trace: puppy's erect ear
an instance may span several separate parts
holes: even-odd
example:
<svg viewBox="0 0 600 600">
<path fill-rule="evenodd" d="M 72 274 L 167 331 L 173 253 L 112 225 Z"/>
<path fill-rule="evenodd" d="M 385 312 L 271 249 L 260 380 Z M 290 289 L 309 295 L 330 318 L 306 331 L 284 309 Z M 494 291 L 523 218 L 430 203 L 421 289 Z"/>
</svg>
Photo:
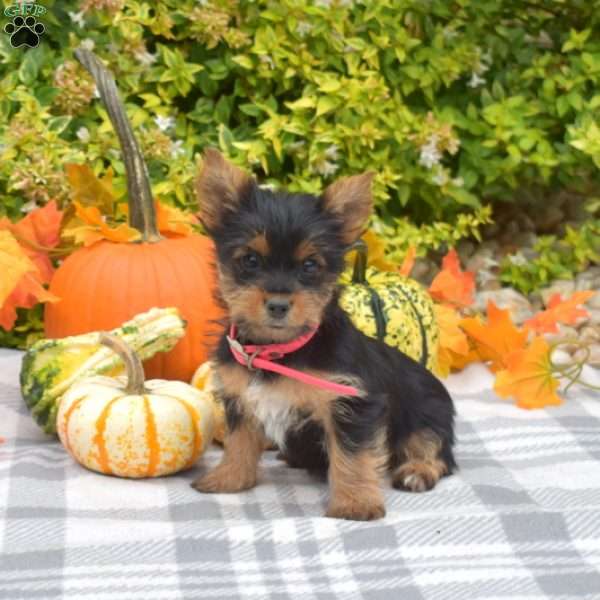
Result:
<svg viewBox="0 0 600 600">
<path fill-rule="evenodd" d="M 217 229 L 220 224 L 225 213 L 237 210 L 244 193 L 254 182 L 253 178 L 236 166 L 230 163 L 216 149 L 208 148 L 204 151 L 202 168 L 196 180 L 196 189 L 200 210 L 201 220 L 209 231 Z"/>
<path fill-rule="evenodd" d="M 350 244 L 360 237 L 372 209 L 371 183 L 375 173 L 371 172 L 366 172 L 362 174 L 341 178 L 326 188 L 323 194 L 323 201 L 325 209 L 339 218 L 342 223 L 342 236 L 345 243 Z"/>
</svg>

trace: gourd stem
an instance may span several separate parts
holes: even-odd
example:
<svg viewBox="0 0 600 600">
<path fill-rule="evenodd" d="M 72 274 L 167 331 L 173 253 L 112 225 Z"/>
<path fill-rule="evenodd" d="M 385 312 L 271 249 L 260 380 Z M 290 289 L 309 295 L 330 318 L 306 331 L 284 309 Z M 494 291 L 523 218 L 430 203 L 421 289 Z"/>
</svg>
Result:
<svg viewBox="0 0 600 600">
<path fill-rule="evenodd" d="M 358 239 L 351 247 L 351 250 L 356 250 L 356 256 L 353 269 L 352 282 L 355 283 L 366 284 L 366 273 L 368 250 L 367 244 L 362 239 Z"/>
<path fill-rule="evenodd" d="M 119 138 L 127 176 L 129 215 L 129 224 L 141 232 L 143 242 L 156 242 L 162 239 L 157 228 L 155 211 L 147 167 L 133 132 L 122 102 L 119 96 L 113 75 L 107 70 L 93 52 L 82 48 L 77 48 L 74 52 L 76 57 L 94 78 L 102 100 L 105 105 L 111 121 Z"/>
<path fill-rule="evenodd" d="M 127 394 L 136 395 L 143 395 L 146 391 L 144 385 L 144 372 L 141 360 L 131 347 L 118 337 L 109 333 L 101 332 L 99 339 L 100 343 L 117 353 L 124 363 L 126 368 L 127 384 L 125 390 Z"/>
<path fill-rule="evenodd" d="M 387 334 L 387 327 L 388 319 L 385 314 L 383 302 L 376 290 L 368 285 L 366 274 L 368 259 L 368 246 L 362 239 L 358 239 L 352 245 L 350 249 L 356 251 L 356 257 L 354 262 L 352 280 L 353 284 L 365 285 L 369 293 L 370 299 L 370 306 L 375 320 L 376 330 L 376 336 L 379 341 L 384 341 Z M 421 361 L 427 361 L 426 346 L 421 356 Z M 421 331 L 424 346 L 426 343 L 425 333 Z"/>
</svg>

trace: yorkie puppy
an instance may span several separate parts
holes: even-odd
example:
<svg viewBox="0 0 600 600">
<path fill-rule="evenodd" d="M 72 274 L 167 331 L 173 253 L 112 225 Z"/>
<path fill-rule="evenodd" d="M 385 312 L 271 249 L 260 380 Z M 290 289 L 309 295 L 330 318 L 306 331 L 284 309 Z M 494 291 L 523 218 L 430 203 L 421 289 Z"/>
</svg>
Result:
<svg viewBox="0 0 600 600">
<path fill-rule="evenodd" d="M 441 382 L 418 363 L 390 346 L 361 334 L 338 304 L 338 278 L 344 266 L 344 255 L 362 232 L 371 209 L 371 172 L 344 178 L 330 185 L 321 196 L 276 192 L 259 187 L 252 177 L 228 162 L 216 150 L 207 150 L 197 183 L 201 220 L 215 243 L 220 295 L 228 311 L 230 323 L 215 352 L 216 369 L 228 427 L 222 460 L 216 468 L 191 484 L 197 491 L 214 493 L 237 492 L 256 486 L 259 460 L 268 440 L 275 441 L 290 466 L 326 471 L 331 491 L 326 516 L 365 521 L 385 516 L 381 479 L 388 468 L 393 487 L 414 492 L 427 491 L 456 467 L 452 451 L 454 410 L 452 400 Z"/>
</svg>

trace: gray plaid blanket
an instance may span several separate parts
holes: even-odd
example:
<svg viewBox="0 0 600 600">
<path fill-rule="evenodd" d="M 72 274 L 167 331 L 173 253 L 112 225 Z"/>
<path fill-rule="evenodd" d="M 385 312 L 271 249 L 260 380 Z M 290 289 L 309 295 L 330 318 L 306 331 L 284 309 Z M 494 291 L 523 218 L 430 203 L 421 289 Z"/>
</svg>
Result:
<svg viewBox="0 0 600 600">
<path fill-rule="evenodd" d="M 202 496 L 188 486 L 199 470 L 218 462 L 220 449 L 212 449 L 193 470 L 163 479 L 132 481 L 97 475 L 75 464 L 56 440 L 46 437 L 31 420 L 19 394 L 17 382 L 20 354 L 0 349 L 0 436 L 6 439 L 0 446 L 0 599 L 79 599 L 102 600 L 250 599 L 389 600 L 600 599 L 600 395 L 576 389 L 561 408 L 527 413 L 494 396 L 486 370 L 476 365 L 448 381 L 459 412 L 457 457 L 461 470 L 443 481 L 431 492 L 417 495 L 387 489 L 387 518 L 367 524 L 323 519 L 327 493 L 326 485 L 303 472 L 285 468 L 270 452 L 266 455 L 261 483 L 256 489 L 237 495 Z"/>
</svg>

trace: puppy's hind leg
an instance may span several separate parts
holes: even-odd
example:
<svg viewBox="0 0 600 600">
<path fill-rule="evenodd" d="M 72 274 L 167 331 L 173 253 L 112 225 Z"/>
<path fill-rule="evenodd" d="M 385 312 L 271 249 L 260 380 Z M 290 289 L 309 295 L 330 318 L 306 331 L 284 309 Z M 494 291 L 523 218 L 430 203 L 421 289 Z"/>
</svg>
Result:
<svg viewBox="0 0 600 600">
<path fill-rule="evenodd" d="M 415 492 L 423 492 L 432 489 L 441 478 L 451 472 L 455 465 L 449 445 L 444 443 L 441 437 L 431 429 L 425 428 L 411 434 L 401 442 L 397 452 L 395 466 L 392 471 L 392 484 L 394 488 Z"/>
</svg>

